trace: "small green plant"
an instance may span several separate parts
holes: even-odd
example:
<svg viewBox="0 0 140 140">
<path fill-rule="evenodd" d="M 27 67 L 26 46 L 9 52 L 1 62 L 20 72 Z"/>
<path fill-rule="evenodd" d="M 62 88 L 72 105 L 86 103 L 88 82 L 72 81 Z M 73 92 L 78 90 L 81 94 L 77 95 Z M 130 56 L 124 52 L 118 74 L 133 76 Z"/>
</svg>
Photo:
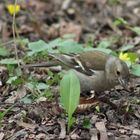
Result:
<svg viewBox="0 0 140 140">
<path fill-rule="evenodd" d="M 6 111 L 0 112 L 0 124 L 1 126 L 1 122 L 5 116 L 14 106 L 13 104 L 12 106 L 5 110 Z"/>
<path fill-rule="evenodd" d="M 85 118 L 83 121 L 83 127 L 89 129 L 92 127 L 90 120 L 90 119 Z"/>
<path fill-rule="evenodd" d="M 135 33 L 137 33 L 135 34 L 139 36 L 140 34 L 140 27 L 136 26 L 131 26 L 125 19 L 121 18 L 117 18 L 114 22 L 114 25 L 117 26 L 123 25 L 124 27 L 130 30 Z"/>
<path fill-rule="evenodd" d="M 48 96 L 46 94 L 48 90 L 49 92 L 49 85 L 45 84 L 47 83 L 39 82 L 37 81 L 32 79 L 30 82 L 26 83 L 26 87 L 30 90 L 32 94 L 32 99 L 34 99 L 32 100 L 37 99 L 42 96 Z"/>
<path fill-rule="evenodd" d="M 67 74 L 66 73 L 60 83 L 60 90 L 61 102 L 68 115 L 68 131 L 69 133 L 70 128 L 74 122 L 74 118 L 72 116 L 77 107 L 79 103 L 80 93 L 80 84 L 79 80 L 75 74 L 71 69 Z"/>
</svg>

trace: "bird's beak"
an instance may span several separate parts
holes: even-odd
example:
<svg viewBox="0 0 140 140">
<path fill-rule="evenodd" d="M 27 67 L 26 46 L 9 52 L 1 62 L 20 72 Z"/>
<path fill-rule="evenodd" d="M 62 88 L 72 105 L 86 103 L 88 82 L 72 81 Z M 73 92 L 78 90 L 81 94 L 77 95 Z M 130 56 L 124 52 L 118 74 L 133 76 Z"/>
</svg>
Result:
<svg viewBox="0 0 140 140">
<path fill-rule="evenodd" d="M 123 88 L 128 89 L 128 80 L 126 79 L 121 78 L 123 77 L 119 77 L 118 80 L 122 87 L 125 87 Z"/>
</svg>

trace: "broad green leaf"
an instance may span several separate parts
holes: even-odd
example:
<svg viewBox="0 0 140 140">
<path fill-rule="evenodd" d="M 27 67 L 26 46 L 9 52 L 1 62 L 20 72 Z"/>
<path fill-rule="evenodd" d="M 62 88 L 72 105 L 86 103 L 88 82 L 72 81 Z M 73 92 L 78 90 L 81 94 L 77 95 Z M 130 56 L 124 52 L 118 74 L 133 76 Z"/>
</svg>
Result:
<svg viewBox="0 0 140 140">
<path fill-rule="evenodd" d="M 62 40 L 61 38 L 56 38 L 58 39 L 55 39 L 51 41 L 48 43 L 49 47 L 54 48 L 52 47 L 57 47 L 60 42 L 61 44 Z"/>
<path fill-rule="evenodd" d="M 105 40 L 101 41 L 98 45 L 97 48 L 109 48 L 107 47 L 111 46 L 111 42 L 107 40 Z"/>
<path fill-rule="evenodd" d="M 134 64 L 133 66 L 132 64 L 131 73 L 137 76 L 140 76 L 140 64 Z"/>
<path fill-rule="evenodd" d="M 65 40 L 57 45 L 59 46 L 58 50 L 63 53 L 78 53 L 83 52 L 84 49 L 82 45 L 78 43 L 71 39 L 67 39 L 69 40 Z"/>
<path fill-rule="evenodd" d="M 32 52 L 37 53 L 35 52 L 40 52 L 48 49 L 49 47 L 47 43 L 41 40 L 38 41 L 29 43 L 28 46 L 31 51 L 32 49 Z"/>
<path fill-rule="evenodd" d="M 138 35 L 140 35 L 140 27 L 131 27 L 130 29 Z"/>
<path fill-rule="evenodd" d="M 72 117 L 68 116 L 68 133 L 70 129 L 70 128 L 73 124 L 75 120 L 75 118 L 71 116 Z"/>
<path fill-rule="evenodd" d="M 11 65 L 15 64 L 19 64 L 17 63 L 22 61 L 20 60 L 16 60 L 13 58 L 8 58 L 6 59 L 2 59 L 0 62 L 0 64 L 5 64 L 10 65 L 11 63 Z"/>
<path fill-rule="evenodd" d="M 6 48 L 0 47 L 0 56 L 8 56 L 9 54 L 9 52 Z"/>
<path fill-rule="evenodd" d="M 126 46 L 121 46 L 123 47 L 119 50 L 123 52 L 131 49 L 134 48 L 134 45 L 124 45 Z"/>
<path fill-rule="evenodd" d="M 64 76 L 60 83 L 60 91 L 61 101 L 64 107 L 68 114 L 69 115 L 71 116 L 73 114 L 79 103 L 80 91 L 80 84 L 79 80 L 73 71 L 72 70 L 70 71 L 65 75 Z"/>
<path fill-rule="evenodd" d="M 61 103 L 63 104 L 64 108 L 68 114 L 68 132 L 70 128 L 73 123 L 73 120 L 72 115 L 76 109 L 79 103 L 80 93 L 80 84 L 79 80 L 73 71 L 72 70 L 70 71 L 65 75 L 64 76 L 60 83 L 60 89 Z"/>
<path fill-rule="evenodd" d="M 33 99 L 31 99 L 30 95 L 28 95 L 26 96 L 21 99 L 20 98 L 20 102 L 23 102 L 25 104 L 31 104 L 33 101 Z"/>
</svg>

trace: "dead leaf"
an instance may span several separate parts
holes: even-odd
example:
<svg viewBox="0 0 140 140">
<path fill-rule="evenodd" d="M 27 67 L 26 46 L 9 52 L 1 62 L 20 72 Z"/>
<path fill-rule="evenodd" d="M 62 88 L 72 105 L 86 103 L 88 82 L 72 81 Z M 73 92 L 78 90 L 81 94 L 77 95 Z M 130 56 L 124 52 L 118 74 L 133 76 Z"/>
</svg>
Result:
<svg viewBox="0 0 140 140">
<path fill-rule="evenodd" d="M 25 129 L 22 129 L 18 131 L 14 133 L 13 133 L 12 137 L 8 138 L 8 140 L 15 140 L 20 136 L 22 135 L 23 138 L 26 134 L 27 136 L 27 131 L 26 133 Z"/>
<path fill-rule="evenodd" d="M 100 102 L 94 97 L 87 98 L 81 97 L 80 100 L 80 102 L 77 108 L 77 111 L 81 111 L 80 112 L 90 109 L 92 107 L 98 106 L 96 105 Z"/>
<path fill-rule="evenodd" d="M 133 132 L 134 135 L 139 135 L 140 137 L 140 129 L 134 129 Z"/>
<path fill-rule="evenodd" d="M 98 134 L 97 136 L 98 132 L 95 128 L 92 128 L 90 131 L 91 136 L 91 140 L 98 140 Z"/>
<path fill-rule="evenodd" d="M 11 92 L 11 96 L 7 99 L 6 98 L 5 103 L 11 103 L 11 104 L 15 103 L 16 100 L 18 96 L 16 91 L 12 91 L 14 92 Z"/>
<path fill-rule="evenodd" d="M 28 129 L 34 130 L 37 126 L 35 124 L 31 124 L 23 122 L 24 121 L 17 121 L 17 124 L 22 127 Z"/>
<path fill-rule="evenodd" d="M 59 30 L 59 25 L 57 24 L 53 24 L 49 27 L 48 32 L 48 38 L 50 39 L 58 37 L 59 33 L 59 32 L 58 28 Z"/>
<path fill-rule="evenodd" d="M 4 133 L 2 131 L 0 134 L 0 140 L 2 140 L 4 136 Z"/>
<path fill-rule="evenodd" d="M 46 2 L 35 0 L 32 1 L 31 0 L 29 4 L 31 7 L 35 7 L 35 11 L 39 13 L 40 12 L 42 12 L 48 8 L 49 8 L 48 3 Z"/>
<path fill-rule="evenodd" d="M 75 133 L 74 133 L 71 135 L 71 139 L 74 140 L 80 139 L 79 135 Z"/>
<path fill-rule="evenodd" d="M 42 133 L 41 133 L 37 135 L 36 134 L 36 138 L 40 140 L 42 139 L 46 139 L 46 134 Z"/>
<path fill-rule="evenodd" d="M 74 40 L 78 42 L 80 38 L 82 31 L 82 27 L 79 25 L 75 24 L 72 22 L 69 23 L 63 22 L 60 24 L 60 36 L 62 37 L 66 34 L 73 34 L 77 36 L 73 39 L 76 39 Z"/>
<path fill-rule="evenodd" d="M 11 96 L 6 100 L 5 99 L 5 103 L 15 103 L 15 101 L 16 101 L 23 98 L 27 93 L 26 88 L 23 86 L 21 87 L 16 91 L 11 92 Z"/>
<path fill-rule="evenodd" d="M 98 130 L 99 130 L 100 134 L 100 140 L 108 140 L 108 138 L 105 125 L 104 122 L 97 122 L 95 125 Z"/>
<path fill-rule="evenodd" d="M 66 125 L 64 120 L 59 120 L 58 123 L 60 124 L 61 130 L 59 137 L 60 139 L 64 139 L 66 136 Z"/>
</svg>

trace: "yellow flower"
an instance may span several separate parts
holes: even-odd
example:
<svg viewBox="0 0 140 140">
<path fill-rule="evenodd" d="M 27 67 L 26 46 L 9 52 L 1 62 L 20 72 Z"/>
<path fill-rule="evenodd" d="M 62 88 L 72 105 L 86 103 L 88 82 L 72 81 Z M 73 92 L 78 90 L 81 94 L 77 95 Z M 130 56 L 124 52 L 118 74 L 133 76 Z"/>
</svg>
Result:
<svg viewBox="0 0 140 140">
<path fill-rule="evenodd" d="M 18 5 L 10 4 L 8 5 L 7 6 L 8 11 L 12 16 L 15 12 L 16 15 L 20 10 L 20 5 L 16 4 Z"/>
<path fill-rule="evenodd" d="M 127 54 L 129 53 L 122 53 L 122 51 L 119 55 L 119 58 L 124 61 L 129 61 L 130 59 L 129 55 Z"/>
</svg>

